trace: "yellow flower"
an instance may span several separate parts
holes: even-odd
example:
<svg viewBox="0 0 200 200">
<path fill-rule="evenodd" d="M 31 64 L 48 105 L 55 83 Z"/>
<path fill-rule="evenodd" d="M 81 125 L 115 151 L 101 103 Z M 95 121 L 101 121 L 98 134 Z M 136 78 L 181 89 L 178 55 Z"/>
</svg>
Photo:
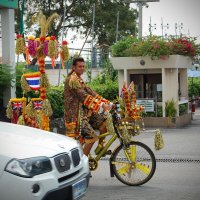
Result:
<svg viewBox="0 0 200 200">
<path fill-rule="evenodd" d="M 12 98 L 11 97 L 10 102 L 26 102 L 26 98 L 22 97 L 24 98 Z"/>
<path fill-rule="evenodd" d="M 28 77 L 40 76 L 41 73 L 39 72 L 34 72 L 30 73 L 24 74 L 21 76 Z"/>
<path fill-rule="evenodd" d="M 44 39 L 48 41 L 50 40 L 50 36 L 49 36 Z"/>
<path fill-rule="evenodd" d="M 36 38 L 33 36 L 28 36 L 28 40 L 34 40 Z"/>
</svg>

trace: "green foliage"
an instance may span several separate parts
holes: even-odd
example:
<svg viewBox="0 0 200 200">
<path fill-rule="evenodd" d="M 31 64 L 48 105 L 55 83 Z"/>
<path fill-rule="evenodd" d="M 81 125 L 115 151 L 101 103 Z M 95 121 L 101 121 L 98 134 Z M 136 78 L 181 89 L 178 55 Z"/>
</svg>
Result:
<svg viewBox="0 0 200 200">
<path fill-rule="evenodd" d="M 131 39 L 130 41 L 130 37 L 128 37 L 120 41 L 119 41 L 114 45 L 112 47 L 113 56 L 123 57 L 124 56 L 130 57 L 131 56 L 149 56 L 153 59 L 161 59 L 159 58 L 165 59 L 170 55 L 176 54 L 181 55 L 188 56 L 192 58 L 199 54 L 199 47 L 200 46 L 195 43 L 195 38 L 191 38 L 183 37 L 177 38 L 171 37 L 163 39 L 162 37 L 156 36 L 148 36 L 148 37 L 141 39 L 143 40 Z"/>
<path fill-rule="evenodd" d="M 102 71 L 101 76 L 105 77 L 103 78 L 104 80 L 104 84 L 107 80 L 114 81 L 118 78 L 118 74 L 117 70 L 114 69 L 111 62 L 110 63 L 110 59 L 106 60 L 105 60 L 102 67 L 103 67 L 103 73 Z"/>
<path fill-rule="evenodd" d="M 156 116 L 156 112 L 143 112 L 143 117 L 158 117 L 162 117 L 162 106 L 157 105 L 157 116 Z"/>
<path fill-rule="evenodd" d="M 140 45 L 140 51 L 142 54 L 142 56 L 149 56 L 153 59 L 158 59 L 162 56 L 169 55 L 171 54 L 171 50 L 169 46 L 168 47 L 167 42 L 160 37 L 152 36 L 153 37 L 148 37 L 143 43 L 139 43 Z"/>
<path fill-rule="evenodd" d="M 179 107 L 179 116 L 186 114 L 187 114 L 188 106 L 187 102 L 186 104 L 180 104 Z"/>
<path fill-rule="evenodd" d="M 162 117 L 163 115 L 162 106 L 157 106 L 157 117 Z"/>
<path fill-rule="evenodd" d="M 112 55 L 115 57 L 123 57 L 128 55 L 127 49 L 129 49 L 132 45 L 137 44 L 138 40 L 136 37 L 129 36 L 125 38 L 121 40 L 120 40 L 112 46 Z"/>
<path fill-rule="evenodd" d="M 10 66 L 4 64 L 0 64 L 0 88 L 3 89 L 6 87 L 8 87 L 12 86 L 12 83 L 14 83 L 14 73 L 13 75 L 10 69 Z"/>
<path fill-rule="evenodd" d="M 25 20 L 26 26 L 25 35 L 33 31 L 32 22 L 32 16 L 36 13 L 42 11 L 44 15 L 48 18 L 51 14 L 56 12 L 61 16 L 61 20 L 54 24 L 50 27 L 48 35 L 54 35 L 57 37 L 61 34 L 63 21 L 65 21 L 65 30 L 72 30 L 78 33 L 78 34 L 74 34 L 74 39 L 76 39 L 77 35 L 81 35 L 84 39 L 88 35 L 91 30 L 91 28 L 93 17 L 92 13 L 94 2 L 95 4 L 95 25 L 94 34 L 95 40 L 99 44 L 105 44 L 109 45 L 113 44 L 116 39 L 116 25 L 117 13 L 119 10 L 119 27 L 118 34 L 119 38 L 126 36 L 129 34 L 135 34 L 136 30 L 136 25 L 135 21 L 138 16 L 137 9 L 129 9 L 129 4 L 122 2 L 124 1 L 112 0 L 101 1 L 91 0 L 72 0 L 68 1 L 62 0 L 53 0 L 49 1 L 43 0 L 26 0 L 25 7 Z M 33 28 L 38 38 L 40 31 L 38 26 Z M 17 21 L 15 22 L 19 23 L 20 14 L 19 9 L 17 11 L 16 9 Z M 64 20 L 63 15 L 65 6 L 67 13 Z M 19 25 L 16 26 L 16 31 L 19 32 Z"/>
<path fill-rule="evenodd" d="M 91 77 L 92 73 L 90 66 L 90 63 L 88 59 L 87 59 L 85 63 L 85 70 L 87 77 L 87 78 L 90 83 L 92 76 Z"/>
<path fill-rule="evenodd" d="M 96 3 L 96 12 L 95 25 L 96 23 L 95 33 L 98 37 L 98 43 L 100 44 L 104 44 L 111 45 L 115 42 L 116 38 L 116 23 L 112 23 L 116 20 L 117 16 L 118 11 L 119 13 L 119 18 L 118 27 L 119 25 L 118 34 L 118 38 L 123 38 L 123 37 L 131 34 L 134 35 L 136 31 L 135 21 L 138 15 L 137 11 L 134 9 L 129 9 L 129 5 L 123 2 L 124 1 L 112 0 L 107 0 L 105 1 L 100 1 L 100 3 Z"/>
<path fill-rule="evenodd" d="M 64 116 L 64 86 L 53 86 L 49 88 L 47 92 L 47 99 L 50 101 L 53 112 L 53 117 L 55 118 L 59 118 Z"/>
<path fill-rule="evenodd" d="M 172 100 L 169 100 L 165 102 L 165 107 L 166 117 L 171 117 L 169 118 L 174 117 L 175 117 L 177 113 L 177 111 L 175 106 L 175 102 L 172 98 Z"/>
<path fill-rule="evenodd" d="M 113 69 L 113 67 L 110 61 L 108 60 L 103 63 L 103 69 L 102 73 L 93 79 L 88 85 L 89 86 L 96 92 L 105 98 L 111 101 L 116 100 L 116 96 L 118 95 L 118 86 L 117 71 Z"/>
<path fill-rule="evenodd" d="M 189 97 L 191 97 L 195 96 L 195 97 L 200 95 L 200 78 L 188 78 L 188 89 Z"/>
<path fill-rule="evenodd" d="M 10 87 L 13 85 L 14 81 L 14 74 L 11 72 L 10 67 L 10 66 L 4 64 L 0 64 L 0 89 L 1 87 L 0 92 L 0 100 L 2 103 L 3 99 L 3 93 L 5 88 Z"/>
<path fill-rule="evenodd" d="M 118 84 L 117 80 L 113 82 L 111 81 L 107 81 L 106 83 L 102 83 L 95 81 L 90 83 L 89 86 L 96 92 L 105 98 L 111 101 L 116 100 L 116 96 L 118 95 Z"/>
</svg>

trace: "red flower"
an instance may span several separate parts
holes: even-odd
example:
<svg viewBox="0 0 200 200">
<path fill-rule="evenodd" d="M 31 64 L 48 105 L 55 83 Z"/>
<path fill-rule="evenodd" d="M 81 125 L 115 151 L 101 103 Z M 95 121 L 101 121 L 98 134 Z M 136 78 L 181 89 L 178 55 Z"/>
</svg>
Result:
<svg viewBox="0 0 200 200">
<path fill-rule="evenodd" d="M 50 39 L 51 40 L 56 40 L 56 37 L 55 36 L 51 36 Z"/>
<path fill-rule="evenodd" d="M 40 36 L 40 40 L 42 43 L 45 39 L 45 37 L 43 35 L 41 38 Z"/>
<path fill-rule="evenodd" d="M 130 103 L 126 103 L 126 107 L 130 107 Z"/>
<path fill-rule="evenodd" d="M 39 64 L 44 64 L 44 59 L 39 59 Z"/>
<path fill-rule="evenodd" d="M 67 45 L 68 43 L 65 39 L 63 42 L 62 40 L 62 45 Z"/>
<path fill-rule="evenodd" d="M 18 34 L 16 35 L 17 39 L 22 38 L 22 35 L 20 34 Z"/>
</svg>

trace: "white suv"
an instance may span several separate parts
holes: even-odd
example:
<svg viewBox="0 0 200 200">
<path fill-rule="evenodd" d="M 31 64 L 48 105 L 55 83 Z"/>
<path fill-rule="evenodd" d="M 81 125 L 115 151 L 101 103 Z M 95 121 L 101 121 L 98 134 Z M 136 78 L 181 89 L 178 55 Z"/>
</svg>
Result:
<svg viewBox="0 0 200 200">
<path fill-rule="evenodd" d="M 8 123 L 0 122 L 0 200 L 65 200 L 80 199 L 85 194 L 89 181 L 89 171 L 88 158 L 84 155 L 81 147 L 78 142 L 68 137 L 54 133 L 19 125 Z"/>
</svg>

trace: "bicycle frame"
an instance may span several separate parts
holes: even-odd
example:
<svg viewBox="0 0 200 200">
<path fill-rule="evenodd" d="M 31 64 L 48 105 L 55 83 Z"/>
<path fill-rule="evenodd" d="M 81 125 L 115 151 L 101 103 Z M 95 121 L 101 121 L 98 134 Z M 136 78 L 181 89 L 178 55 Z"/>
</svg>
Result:
<svg viewBox="0 0 200 200">
<path fill-rule="evenodd" d="M 118 137 L 116 132 L 108 141 L 101 151 L 99 152 L 95 158 L 95 160 L 99 161 L 101 157 L 105 154 L 108 149 L 117 138 Z M 99 140 L 101 138 L 107 137 L 105 136 L 112 135 L 108 132 L 103 134 L 102 134 L 98 136 Z"/>
<path fill-rule="evenodd" d="M 106 153 L 109 148 L 118 137 L 119 140 L 121 145 L 123 144 L 124 146 L 124 143 L 116 127 L 117 126 L 114 126 L 115 132 L 112 137 L 108 140 L 106 144 L 100 151 L 96 156 L 97 157 L 94 157 L 96 161 L 99 161 L 102 156 Z M 98 136 L 98 139 L 105 138 L 107 136 L 112 135 L 108 132 L 105 133 Z M 124 151 L 127 158 L 128 159 L 130 160 L 130 157 L 126 151 L 125 149 Z"/>
</svg>

